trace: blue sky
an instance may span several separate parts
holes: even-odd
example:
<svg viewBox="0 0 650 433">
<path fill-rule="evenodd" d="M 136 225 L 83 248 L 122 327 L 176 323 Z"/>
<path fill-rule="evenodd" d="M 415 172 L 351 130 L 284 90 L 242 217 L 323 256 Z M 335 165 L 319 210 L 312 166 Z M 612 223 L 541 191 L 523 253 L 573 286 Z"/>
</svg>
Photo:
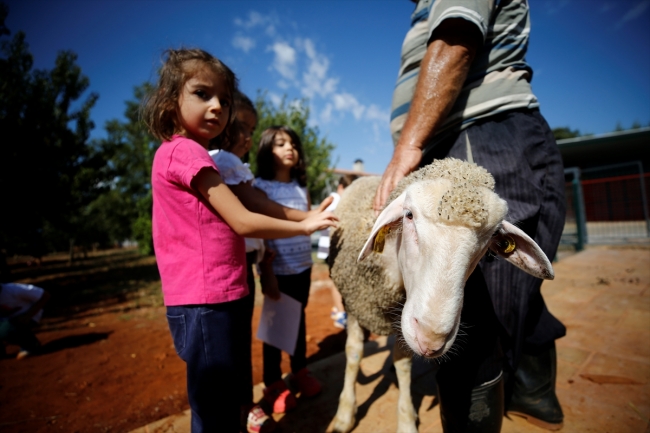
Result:
<svg viewBox="0 0 650 433">
<path fill-rule="evenodd" d="M 106 120 L 123 117 L 125 101 L 132 98 L 134 86 L 155 78 L 162 51 L 167 48 L 185 46 L 204 48 L 227 63 L 239 77 L 241 89 L 253 99 L 261 89 L 274 101 L 285 95 L 290 99 L 309 97 L 312 123 L 336 146 L 334 157 L 337 167 L 350 169 L 355 159 L 362 158 L 368 172 L 381 173 L 390 159 L 392 146 L 388 125 L 392 92 L 398 67 L 401 43 L 409 25 L 413 4 L 407 0 L 339 0 L 249 1 L 243 0 L 191 1 L 97 0 L 87 1 L 39 0 L 10 1 L 7 25 L 12 32 L 24 30 L 37 68 L 52 68 L 59 50 L 72 50 L 78 54 L 78 63 L 90 81 L 90 91 L 97 92 L 100 98 L 91 113 L 96 125 L 92 137 L 103 137 Z M 528 60 L 535 71 L 532 83 L 543 113 L 552 127 L 567 126 L 585 133 L 598 134 L 613 131 L 618 122 L 626 129 L 638 120 L 643 126 L 650 124 L 650 0 L 531 0 L 530 5 L 532 26 Z"/>
</svg>

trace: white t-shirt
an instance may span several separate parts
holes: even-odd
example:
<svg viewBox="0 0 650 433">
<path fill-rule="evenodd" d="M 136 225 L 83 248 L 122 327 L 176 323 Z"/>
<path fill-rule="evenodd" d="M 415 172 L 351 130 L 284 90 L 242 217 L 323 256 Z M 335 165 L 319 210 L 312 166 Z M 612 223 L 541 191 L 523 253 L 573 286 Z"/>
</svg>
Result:
<svg viewBox="0 0 650 433">
<path fill-rule="evenodd" d="M 43 296 L 44 290 L 31 284 L 11 283 L 2 283 L 0 291 L 0 318 L 10 318 L 18 316 L 26 311 Z M 31 318 L 35 321 L 39 322 L 43 313 L 42 309 Z"/>
<path fill-rule="evenodd" d="M 230 152 L 222 150 L 213 150 L 208 152 L 218 168 L 222 178 L 227 185 L 236 185 L 241 183 L 254 181 L 254 177 L 247 163 L 243 163 L 240 158 Z M 260 262 L 264 253 L 264 243 L 262 239 L 254 238 L 245 238 L 246 248 L 246 253 L 258 251 L 256 262 Z"/>
<path fill-rule="evenodd" d="M 325 259 L 329 256 L 330 239 L 329 228 L 321 231 L 321 235 L 319 239 L 318 246 L 317 257 L 321 259 Z M 333 192 L 330 194 L 333 198 L 333 202 L 326 208 L 326 211 L 334 211 L 338 204 L 340 200 L 340 196 L 337 192 Z"/>
<path fill-rule="evenodd" d="M 275 250 L 277 254 L 273 262 L 273 270 L 276 275 L 292 275 L 300 273 L 312 266 L 310 237 L 305 235 L 301 235 L 289 238 L 272 240 L 267 240 L 267 244 L 271 249 Z M 299 185 L 295 180 L 290 182 L 281 182 L 273 180 L 266 180 L 256 177 L 254 185 L 267 194 L 268 198 L 286 207 L 297 209 L 304 211 L 308 211 L 307 189 Z"/>
</svg>

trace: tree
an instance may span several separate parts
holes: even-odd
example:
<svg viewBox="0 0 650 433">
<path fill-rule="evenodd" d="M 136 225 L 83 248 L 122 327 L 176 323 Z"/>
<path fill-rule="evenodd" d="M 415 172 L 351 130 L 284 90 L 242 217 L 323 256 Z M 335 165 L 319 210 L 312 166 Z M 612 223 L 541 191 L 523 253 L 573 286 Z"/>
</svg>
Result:
<svg viewBox="0 0 650 433">
<path fill-rule="evenodd" d="M 572 130 L 568 127 L 558 127 L 552 129 L 552 132 L 556 140 L 558 140 L 577 137 L 581 136 L 581 134 L 579 130 Z"/>
<path fill-rule="evenodd" d="M 10 34 L 4 23 L 8 12 L 7 6 L 1 3 L 0 10 L 0 85 L 0 129 L 6 138 L 0 149 L 0 194 L 3 206 L 0 219 L 0 248 L 6 249 L 8 253 L 23 253 L 41 256 L 48 250 L 66 248 L 69 242 L 79 235 L 85 206 L 101 192 L 100 166 L 104 165 L 100 155 L 87 144 L 93 124 L 90 118 L 90 111 L 99 96 L 93 92 L 82 101 L 78 101 L 90 85 L 77 63 L 77 55 L 70 51 L 60 51 L 52 70 L 33 70 L 33 58 L 29 51 L 24 32 L 18 32 L 9 41 L 3 37 Z"/>
<path fill-rule="evenodd" d="M 151 85 L 146 83 L 134 88 L 134 99 L 126 102 L 125 121 L 114 119 L 107 122 L 105 127 L 108 137 L 99 141 L 98 145 L 107 161 L 108 176 L 111 180 L 108 190 L 90 206 L 91 211 L 105 219 L 105 229 L 113 241 L 122 241 L 126 239 L 137 239 L 142 254 L 153 254 L 151 227 L 152 206 L 151 183 L 151 169 L 154 155 L 159 143 L 150 133 L 139 117 L 139 109 L 142 99 L 151 89 Z"/>
<path fill-rule="evenodd" d="M 309 119 L 310 111 L 305 100 L 298 100 L 288 103 L 285 96 L 277 107 L 268 100 L 265 93 L 259 93 L 255 103 L 258 114 L 258 124 L 253 137 L 253 147 L 250 152 L 251 158 L 250 162 L 252 171 L 256 173 L 256 162 L 254 156 L 257 152 L 257 148 L 262 132 L 269 127 L 276 125 L 285 125 L 293 129 L 301 139 L 307 162 L 307 170 L 308 190 L 313 204 L 320 201 L 323 191 L 332 180 L 333 176 L 330 170 L 331 160 L 331 153 L 336 146 L 321 136 L 318 127 L 309 126 Z"/>
</svg>

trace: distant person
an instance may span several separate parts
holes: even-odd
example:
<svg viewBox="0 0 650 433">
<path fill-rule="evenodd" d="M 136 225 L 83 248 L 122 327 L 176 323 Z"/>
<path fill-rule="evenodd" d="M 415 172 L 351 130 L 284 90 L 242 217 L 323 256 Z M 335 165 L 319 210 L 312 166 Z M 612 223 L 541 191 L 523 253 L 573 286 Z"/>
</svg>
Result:
<svg viewBox="0 0 650 433">
<path fill-rule="evenodd" d="M 257 155 L 257 164 L 258 176 L 255 181 L 255 187 L 265 192 L 269 198 L 285 206 L 305 211 L 310 208 L 310 200 L 307 185 L 305 156 L 300 139 L 293 129 L 286 126 L 273 126 L 262 132 Z M 322 386 L 306 367 L 306 344 L 305 311 L 310 291 L 312 261 L 311 254 L 311 242 L 309 236 L 302 235 L 286 239 L 268 240 L 267 245 L 277 253 L 272 265 L 278 282 L 279 291 L 300 302 L 302 306 L 298 335 L 294 353 L 290 358 L 291 370 L 293 374 L 292 381 L 304 397 L 315 396 L 321 392 Z M 282 378 L 281 363 L 281 350 L 264 342 L 263 349 L 264 381 L 265 385 L 264 398 L 273 408 L 273 413 L 283 413 L 295 407 L 297 403 L 294 395 L 290 392 Z"/>
<path fill-rule="evenodd" d="M 347 314 L 343 305 L 342 298 L 336 287 L 332 285 L 331 290 L 333 305 L 330 316 L 334 322 L 334 326 L 338 328 L 345 329 L 347 325 Z M 330 193 L 333 198 L 332 204 L 325 210 L 334 211 L 339 201 L 344 189 L 357 179 L 358 175 L 348 174 L 340 176 L 336 192 Z M 329 255 L 330 239 L 330 229 L 321 231 L 321 235 L 319 239 L 318 246 L 317 257 L 326 261 Z"/>
<path fill-rule="evenodd" d="M 243 236 L 268 238 L 304 235 L 334 224 L 334 217 L 329 213 L 320 213 L 299 222 L 281 220 L 248 211 L 226 185 L 208 152 L 209 143 L 218 136 L 225 140 L 227 134 L 222 134 L 235 115 L 232 109 L 236 80 L 234 73 L 218 59 L 200 49 L 169 49 L 157 83 L 143 107 L 143 116 L 152 134 L 163 142 L 156 152 L 152 168 L 153 215 L 152 223 L 154 248 L 161 279 L 169 326 L 177 353 L 186 362 L 188 395 L 192 416 L 192 432 L 240 432 L 240 399 L 238 393 L 246 384 L 250 340 L 249 336 L 250 322 L 248 318 L 245 245 Z"/>
<path fill-rule="evenodd" d="M 22 359 L 37 352 L 40 347 L 40 342 L 34 334 L 34 330 L 38 325 L 41 319 L 44 307 L 50 298 L 50 294 L 43 289 L 30 284 L 12 283 L 1 283 L 0 288 L 0 339 L 2 346 L 2 354 L 5 355 L 5 343 L 13 344 L 21 347 L 15 359 Z"/>
</svg>

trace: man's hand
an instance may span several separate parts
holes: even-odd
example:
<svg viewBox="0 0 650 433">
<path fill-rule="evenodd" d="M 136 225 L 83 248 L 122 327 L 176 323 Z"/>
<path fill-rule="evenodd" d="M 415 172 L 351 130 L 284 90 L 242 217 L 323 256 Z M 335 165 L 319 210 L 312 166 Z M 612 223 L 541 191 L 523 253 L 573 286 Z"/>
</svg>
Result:
<svg viewBox="0 0 650 433">
<path fill-rule="evenodd" d="M 398 145 L 395 149 L 393 156 L 389 164 L 382 177 L 380 185 L 377 190 L 373 203 L 373 207 L 377 216 L 383 208 L 387 199 L 392 191 L 397 185 L 400 180 L 418 168 L 420 162 L 422 157 L 422 153 L 420 149 L 416 147 L 400 146 Z"/>
</svg>

